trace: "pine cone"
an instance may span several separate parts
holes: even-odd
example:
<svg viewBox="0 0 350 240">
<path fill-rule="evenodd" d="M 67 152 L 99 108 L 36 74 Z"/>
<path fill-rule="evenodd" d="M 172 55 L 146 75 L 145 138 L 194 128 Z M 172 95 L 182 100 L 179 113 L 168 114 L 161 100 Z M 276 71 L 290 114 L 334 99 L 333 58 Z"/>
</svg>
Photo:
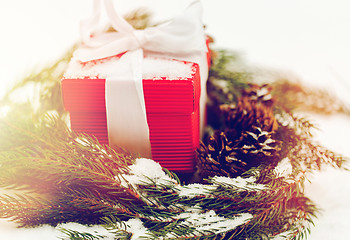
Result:
<svg viewBox="0 0 350 240">
<path fill-rule="evenodd" d="M 281 143 L 279 140 L 273 139 L 273 135 L 271 132 L 263 131 L 260 127 L 253 126 L 253 131 L 249 131 L 243 132 L 239 143 L 236 148 L 237 153 L 238 151 L 237 157 L 246 161 L 252 160 L 252 163 L 249 165 L 257 165 L 253 163 L 256 160 L 258 160 L 258 163 L 262 161 L 267 161 L 271 162 L 278 155 L 281 148 Z"/>
<path fill-rule="evenodd" d="M 247 98 L 252 102 L 259 102 L 266 106 L 271 107 L 274 103 L 275 100 L 274 99 L 272 95 L 271 96 L 272 87 L 267 84 L 260 85 L 254 84 L 249 84 L 249 88 L 243 90 L 242 95 L 243 98 Z"/>
<path fill-rule="evenodd" d="M 273 164 L 277 162 L 281 148 L 281 141 L 275 140 L 270 132 L 263 131 L 258 127 L 253 127 L 254 131 L 249 131 L 238 133 L 236 131 L 232 130 L 224 132 L 216 132 L 213 136 L 209 136 L 208 145 L 201 143 L 199 148 L 197 149 L 198 159 L 198 167 L 199 173 L 202 177 L 215 176 L 220 176 L 235 177 L 240 175 L 251 168 L 259 166 L 261 164 Z"/>
<path fill-rule="evenodd" d="M 251 168 L 256 167 L 262 164 L 270 164 L 275 163 L 279 156 L 281 148 L 281 141 L 274 139 L 274 134 L 278 127 L 277 122 L 273 113 L 273 100 L 270 93 L 271 89 L 266 85 L 259 86 L 251 84 L 249 89 L 242 91 L 242 96 L 238 99 L 237 104 L 225 105 L 221 105 L 220 109 L 225 119 L 226 127 L 226 132 L 215 132 L 214 135 L 209 137 L 206 145 L 202 143 L 197 151 L 198 155 L 198 165 L 199 173 L 202 177 L 215 176 L 215 175 L 222 176 L 235 177 L 240 175 Z"/>
<path fill-rule="evenodd" d="M 225 118 L 225 122 L 227 127 L 231 129 L 235 129 L 238 131 L 254 131 L 253 126 L 258 127 L 265 131 L 274 132 L 278 128 L 277 122 L 274 116 L 273 111 L 270 107 L 265 105 L 258 101 L 250 101 L 248 97 L 243 97 L 238 100 L 236 105 L 233 104 L 229 105 L 221 105 L 220 108 Z"/>
<path fill-rule="evenodd" d="M 266 131 L 272 132 L 277 130 L 277 122 L 274 116 L 272 107 L 274 102 L 274 100 L 271 94 L 272 89 L 269 85 L 265 84 L 264 85 L 250 84 L 248 89 L 242 90 L 242 96 L 238 99 L 236 104 L 226 105 L 226 104 L 219 106 L 225 118 L 227 127 L 232 129 L 233 128 L 240 131 L 253 131 L 252 126 L 260 127 L 262 129 Z"/>
<path fill-rule="evenodd" d="M 197 149 L 199 174 L 203 177 L 214 176 L 224 176 L 233 177 L 237 176 L 241 174 L 247 170 L 247 163 L 240 160 L 236 157 L 236 153 L 235 149 L 237 142 L 229 141 L 224 132 L 216 132 L 214 135 L 209 137 L 208 144 L 206 147 L 201 141 L 200 147 Z M 234 135 L 234 131 L 230 133 Z"/>
</svg>

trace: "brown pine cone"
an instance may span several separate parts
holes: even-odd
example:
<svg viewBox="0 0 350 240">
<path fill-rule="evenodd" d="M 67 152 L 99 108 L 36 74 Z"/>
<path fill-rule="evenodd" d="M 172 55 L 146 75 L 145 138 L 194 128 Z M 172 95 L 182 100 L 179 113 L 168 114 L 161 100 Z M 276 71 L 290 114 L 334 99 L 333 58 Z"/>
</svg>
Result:
<svg viewBox="0 0 350 240">
<path fill-rule="evenodd" d="M 208 177 L 219 176 L 235 177 L 240 175 L 251 168 L 259 166 L 261 164 L 274 164 L 278 158 L 279 154 L 281 142 L 277 140 L 273 139 L 273 135 L 269 132 L 263 131 L 258 127 L 252 127 L 254 131 L 238 132 L 233 130 L 222 132 L 217 131 L 214 135 L 209 137 L 207 146 L 202 142 L 197 150 L 198 160 L 198 169 L 199 173 L 202 178 Z"/>
<path fill-rule="evenodd" d="M 271 107 L 274 103 L 275 100 L 274 99 L 271 93 L 272 89 L 272 88 L 270 85 L 266 84 L 261 85 L 255 84 L 249 84 L 249 88 L 248 89 L 244 89 L 242 93 L 242 98 L 248 98 L 250 101 L 255 102 L 259 102 L 266 106 Z"/>
<path fill-rule="evenodd" d="M 214 135 L 209 137 L 208 144 L 207 146 L 201 142 L 200 146 L 197 150 L 200 176 L 204 177 L 213 176 L 223 176 L 234 177 L 239 175 L 246 171 L 246 163 L 236 158 L 236 154 L 235 149 L 236 142 L 229 141 L 224 132 L 216 132 Z"/>
<path fill-rule="evenodd" d="M 225 118 L 225 122 L 227 127 L 231 129 L 235 129 L 238 131 L 253 131 L 252 126 L 260 127 L 264 131 L 272 132 L 276 131 L 278 127 L 277 122 L 274 116 L 273 111 L 271 108 L 265 105 L 260 102 L 254 101 L 250 101 L 248 97 L 243 97 L 238 100 L 237 104 L 226 105 L 221 105 L 220 108 Z"/>
<path fill-rule="evenodd" d="M 258 163 L 264 161 L 272 162 L 278 156 L 281 149 L 281 142 L 273 138 L 273 134 L 271 132 L 263 131 L 260 127 L 252 126 L 253 131 L 249 131 L 243 132 L 239 142 L 236 147 L 237 157 L 246 161 L 250 161 L 247 159 L 252 159 L 251 165 L 258 165 Z M 254 164 L 253 161 L 257 161 L 257 164 Z"/>
</svg>

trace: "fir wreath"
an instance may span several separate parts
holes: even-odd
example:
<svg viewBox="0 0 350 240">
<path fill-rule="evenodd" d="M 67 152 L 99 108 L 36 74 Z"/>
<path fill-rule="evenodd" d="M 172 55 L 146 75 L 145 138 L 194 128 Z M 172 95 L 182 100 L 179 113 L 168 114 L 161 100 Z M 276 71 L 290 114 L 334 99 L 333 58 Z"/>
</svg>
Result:
<svg viewBox="0 0 350 240">
<path fill-rule="evenodd" d="M 99 224 L 106 228 L 108 235 L 95 234 L 67 229 L 61 229 L 67 239 L 133 239 L 137 238 L 156 239 L 271 239 L 277 236 L 289 239 L 303 239 L 310 230 L 310 226 L 318 208 L 303 194 L 303 184 L 309 173 L 319 170 L 322 165 L 329 164 L 338 168 L 342 167 L 343 157 L 315 143 L 312 137 L 313 126 L 306 118 L 296 116 L 297 110 L 312 111 L 327 114 L 338 112 L 349 113 L 346 107 L 322 90 L 312 90 L 272 74 L 267 82 L 258 82 L 255 77 L 257 73 L 242 65 L 236 55 L 226 50 L 212 52 L 213 61 L 208 82 L 208 124 L 205 137 L 198 151 L 198 172 L 193 176 L 178 176 L 162 168 L 151 160 L 137 159 L 127 153 L 117 153 L 106 145 L 102 145 L 92 137 L 72 132 L 67 125 L 67 115 L 61 102 L 60 79 L 71 56 L 72 50 L 53 65 L 22 80 L 1 100 L 0 107 L 8 113 L 0 118 L 0 187 L 12 192 L 0 194 L 0 218 L 8 218 L 18 223 L 20 227 L 33 227 L 45 224 L 56 226 L 61 223 L 74 222 L 88 225 Z M 34 99 L 24 102 L 15 102 L 11 96 L 29 87 L 35 91 Z M 149 15 L 137 12 L 128 19 L 136 24 L 147 23 Z M 136 236 L 129 227 L 136 224 L 143 230 L 141 236 Z M 156 171 L 142 171 L 146 168 Z"/>
</svg>

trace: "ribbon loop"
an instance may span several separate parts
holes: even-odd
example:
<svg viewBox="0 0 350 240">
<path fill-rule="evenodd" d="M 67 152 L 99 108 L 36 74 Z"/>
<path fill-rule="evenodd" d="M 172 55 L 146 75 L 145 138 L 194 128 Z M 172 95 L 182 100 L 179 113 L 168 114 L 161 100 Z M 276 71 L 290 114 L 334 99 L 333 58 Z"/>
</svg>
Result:
<svg viewBox="0 0 350 240">
<path fill-rule="evenodd" d="M 134 28 L 122 17 L 118 14 L 117 13 L 115 10 L 112 0 L 104 0 L 105 5 L 105 9 L 107 14 L 109 18 L 109 20 L 112 26 L 116 31 L 124 33 L 132 33 L 134 30 Z"/>
</svg>

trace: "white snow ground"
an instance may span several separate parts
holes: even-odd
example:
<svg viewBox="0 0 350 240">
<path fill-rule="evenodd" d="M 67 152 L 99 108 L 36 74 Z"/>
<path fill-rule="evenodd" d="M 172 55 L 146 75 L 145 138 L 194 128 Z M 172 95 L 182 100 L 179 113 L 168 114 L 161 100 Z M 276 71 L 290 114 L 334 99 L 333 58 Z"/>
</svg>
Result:
<svg viewBox="0 0 350 240">
<path fill-rule="evenodd" d="M 244 1 L 232 0 L 202 0 L 204 8 L 204 19 L 208 33 L 214 36 L 218 47 L 227 48 L 240 52 L 249 64 L 290 72 L 309 84 L 325 87 L 350 104 L 350 45 L 350 15 L 348 11 L 350 4 L 347 0 L 264 0 L 248 0 Z M 82 0 L 71 1 L 67 0 L 56 1 L 34 0 L 30 1 L 20 0 L 0 2 L 0 27 L 1 31 L 0 46 L 0 97 L 8 86 L 35 68 L 37 69 L 60 56 L 78 39 L 79 20 L 90 15 L 91 7 L 90 1 Z M 313 176 L 312 182 L 306 186 L 306 193 L 322 210 L 316 220 L 309 239 L 314 240 L 335 240 L 350 239 L 350 207 L 348 203 L 350 196 L 350 173 L 328 167 Z M 331 149 L 350 157 L 350 149 L 348 141 L 350 134 L 350 117 L 340 115 L 327 117 L 314 115 L 310 117 L 319 125 L 320 130 L 317 134 L 317 139 Z M 125 12 L 136 7 L 147 5 L 154 12 L 156 19 L 168 19 L 185 7 L 187 0 L 166 1 L 158 0 L 134 0 L 126 1 L 116 0 L 121 12 Z M 0 237 L 5 240 L 46 240 L 57 239 L 58 232 L 48 227 L 33 229 L 18 229 L 11 223 L 0 220 Z"/>
</svg>

